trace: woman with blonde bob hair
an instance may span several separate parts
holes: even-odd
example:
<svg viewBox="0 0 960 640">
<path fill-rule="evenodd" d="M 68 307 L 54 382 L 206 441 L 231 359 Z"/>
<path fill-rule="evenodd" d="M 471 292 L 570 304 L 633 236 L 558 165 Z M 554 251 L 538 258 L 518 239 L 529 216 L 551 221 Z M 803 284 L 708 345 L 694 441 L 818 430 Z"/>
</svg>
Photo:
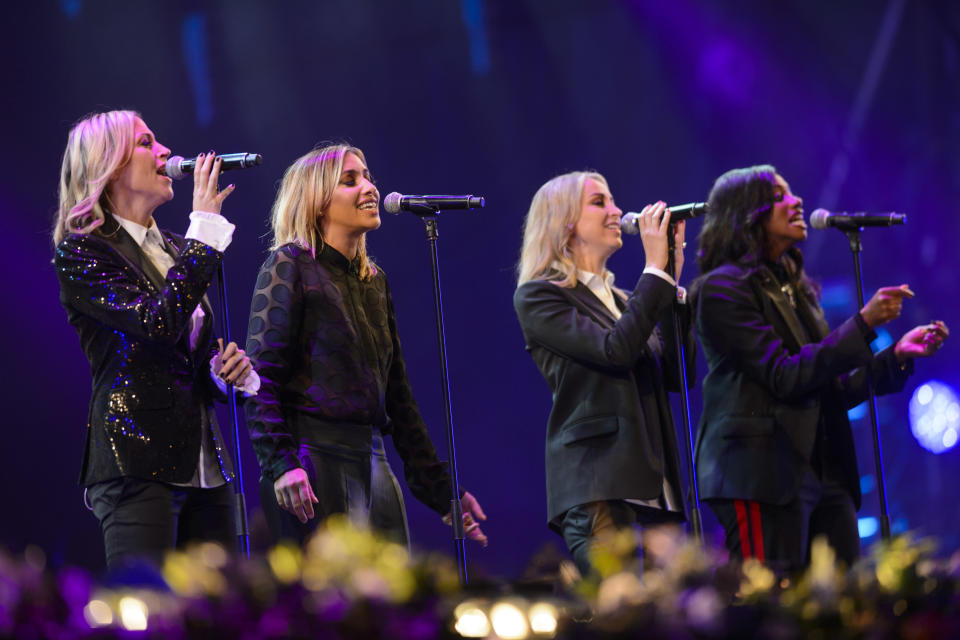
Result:
<svg viewBox="0 0 960 640">
<path fill-rule="evenodd" d="M 386 276 L 366 255 L 366 233 L 380 227 L 379 194 L 359 148 L 337 143 L 310 152 L 295 161 L 286 172 L 273 207 L 271 252 L 260 271 L 252 301 L 247 350 L 263 380 L 259 395 L 246 404 L 248 429 L 261 467 L 260 498 L 273 538 L 303 542 L 322 520 L 338 512 L 396 542 L 409 544 L 406 515 L 399 487 L 384 454 L 383 435 L 390 435 L 403 462 L 406 481 L 415 496 L 450 521 L 451 479 L 438 458 L 412 394 L 400 348 L 393 305 Z M 475 519 L 487 519 L 472 494 L 463 493 L 464 521 L 469 537 L 486 545 L 486 538 Z"/>
<path fill-rule="evenodd" d="M 213 152 L 198 157 L 189 227 L 185 237 L 159 229 L 153 215 L 157 207 L 173 198 L 172 180 L 164 174 L 170 150 L 159 142 L 137 112 L 114 111 L 87 116 L 70 130 L 60 180 L 60 203 L 53 236 L 61 302 L 89 360 L 93 381 L 81 478 L 89 505 L 99 521 L 104 538 L 107 566 L 112 568 L 130 560 L 161 561 L 166 550 L 197 540 L 213 540 L 230 547 L 234 539 L 232 494 L 228 484 L 233 475 L 211 403 L 230 383 L 253 394 L 259 382 L 242 350 L 213 342 L 212 312 L 204 297 L 235 229 L 219 212 L 224 199 L 233 191 L 233 185 L 221 191 L 216 184 L 221 164 Z"/>
<path fill-rule="evenodd" d="M 551 179 L 536 192 L 527 215 L 514 304 L 525 338 L 526 346 L 551 389 L 554 402 L 547 424 L 546 461 L 548 524 L 564 538 L 582 575 L 593 571 L 589 550 L 595 543 L 623 528 L 684 520 L 677 441 L 666 390 L 679 389 L 679 371 L 673 347 L 671 309 L 679 294 L 675 279 L 665 272 L 668 261 L 668 233 L 673 233 L 677 248 L 674 258 L 678 278 L 683 264 L 684 221 L 671 227 L 669 211 L 663 201 L 645 207 L 638 220 L 647 265 L 631 294 L 613 286 L 613 274 L 606 269 L 607 259 L 622 246 L 619 209 L 603 176 L 592 172 L 572 172 Z M 692 370 L 694 349 L 687 306 L 680 304 L 689 360 L 686 367 Z"/>
</svg>

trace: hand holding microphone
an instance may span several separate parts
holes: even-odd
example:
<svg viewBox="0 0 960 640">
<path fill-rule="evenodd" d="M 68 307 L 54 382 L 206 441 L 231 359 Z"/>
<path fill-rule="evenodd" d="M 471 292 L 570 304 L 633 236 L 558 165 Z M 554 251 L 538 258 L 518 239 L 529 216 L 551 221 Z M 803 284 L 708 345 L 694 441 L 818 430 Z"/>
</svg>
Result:
<svg viewBox="0 0 960 640">
<path fill-rule="evenodd" d="M 221 191 L 218 185 L 219 174 L 221 170 L 222 160 L 212 151 L 207 154 L 200 154 L 196 159 L 196 171 L 193 166 L 190 171 L 194 173 L 193 204 L 193 211 L 200 211 L 219 214 L 224 200 L 234 191 L 235 185 L 231 184 Z"/>
<path fill-rule="evenodd" d="M 194 173 L 193 210 L 214 213 L 220 213 L 223 200 L 233 192 L 236 186 L 232 184 L 220 192 L 218 185 L 219 174 L 224 171 L 247 168 L 260 165 L 263 157 L 259 154 L 240 153 L 217 155 L 212 149 L 211 152 L 187 159 L 181 156 L 172 156 L 166 160 L 163 171 L 169 177 L 174 180 L 181 180 L 189 173 Z"/>
<path fill-rule="evenodd" d="M 667 207 L 666 203 L 662 201 L 644 207 L 640 213 L 628 212 L 621 219 L 621 230 L 630 235 L 640 235 L 646 259 L 646 267 L 652 267 L 662 270 L 666 269 L 669 259 L 669 247 L 668 238 L 672 228 L 674 243 L 674 259 L 675 275 L 678 280 L 682 270 L 684 259 L 683 250 L 685 246 L 685 223 L 688 218 L 693 217 L 690 212 L 703 203 L 695 203 L 688 205 L 680 205 L 682 211 L 679 221 L 674 218 L 672 208 Z M 700 214 L 706 209 L 700 208 Z"/>
<path fill-rule="evenodd" d="M 181 156 L 172 156 L 166 161 L 165 170 L 166 175 L 175 180 L 183 179 L 187 174 L 194 173 L 197 165 L 201 164 L 204 158 L 216 154 L 212 151 L 208 154 L 201 154 L 194 158 L 187 159 Z M 220 172 L 231 170 L 248 168 L 260 165 L 262 161 L 262 155 L 251 153 L 235 153 L 216 156 L 216 160 L 219 161 Z"/>
</svg>

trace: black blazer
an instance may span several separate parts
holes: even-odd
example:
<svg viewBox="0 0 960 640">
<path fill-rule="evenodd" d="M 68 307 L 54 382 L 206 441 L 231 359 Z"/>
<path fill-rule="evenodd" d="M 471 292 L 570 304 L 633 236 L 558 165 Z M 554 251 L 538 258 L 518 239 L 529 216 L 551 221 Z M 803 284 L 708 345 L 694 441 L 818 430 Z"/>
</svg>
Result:
<svg viewBox="0 0 960 640">
<path fill-rule="evenodd" d="M 675 503 L 682 504 L 677 440 L 666 391 L 680 389 L 670 312 L 675 295 L 675 288 L 659 276 L 643 274 L 629 298 L 621 299 L 622 315 L 616 322 L 602 302 L 580 281 L 570 289 L 542 279 L 525 283 L 515 291 L 514 302 L 528 349 L 553 393 L 553 405 L 546 428 L 546 473 L 548 521 L 556 529 L 565 511 L 579 504 L 608 499 L 655 499 L 662 493 L 665 474 L 675 491 Z M 688 313 L 683 314 L 689 372 L 692 368 L 695 353 Z M 655 329 L 661 318 L 662 331 Z"/>
<path fill-rule="evenodd" d="M 223 444 L 210 401 L 219 394 L 209 375 L 209 359 L 213 353 L 212 311 L 204 296 L 223 255 L 207 245 L 163 231 L 176 259 L 165 280 L 132 238 L 109 214 L 103 226 L 88 234 L 70 234 L 56 248 L 55 264 L 60 285 L 60 298 L 90 364 L 93 381 L 80 483 L 86 486 L 116 477 L 125 476 L 179 483 L 190 482 L 198 464 L 203 424 L 209 426 L 224 477 L 231 478 L 229 455 Z M 206 315 L 195 351 L 189 348 L 189 320 L 197 304 L 202 304 Z"/>
<path fill-rule="evenodd" d="M 696 291 L 696 328 L 710 370 L 703 382 L 703 414 L 698 425 L 696 460 L 700 497 L 755 500 L 771 504 L 785 504 L 794 498 L 804 471 L 809 469 L 821 413 L 830 455 L 841 463 L 847 488 L 858 507 L 860 503 L 859 477 L 847 410 L 867 399 L 866 366 L 870 366 L 879 394 L 901 390 L 912 368 L 912 361 L 900 368 L 891 348 L 874 356 L 868 344 L 874 335 L 853 316 L 830 332 L 818 302 L 801 289 L 796 304 L 805 308 L 815 329 L 810 337 L 785 293 L 767 268 L 727 263 L 704 276 Z"/>
</svg>

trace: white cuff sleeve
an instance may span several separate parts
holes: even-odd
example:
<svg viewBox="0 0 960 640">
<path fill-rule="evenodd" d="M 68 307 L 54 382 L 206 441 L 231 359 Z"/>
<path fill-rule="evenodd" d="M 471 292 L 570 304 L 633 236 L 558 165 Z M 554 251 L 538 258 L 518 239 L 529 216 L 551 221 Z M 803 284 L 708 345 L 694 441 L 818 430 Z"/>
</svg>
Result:
<svg viewBox="0 0 960 640">
<path fill-rule="evenodd" d="M 235 384 L 233 389 L 243 393 L 244 397 L 252 397 L 257 395 L 261 385 L 261 380 L 255 370 L 252 367 L 241 384 Z M 226 394 L 227 387 L 226 382 L 217 375 L 214 371 L 214 363 L 216 356 L 210 359 L 210 376 L 222 393 Z"/>
<path fill-rule="evenodd" d="M 196 240 L 208 245 L 220 252 L 224 252 L 231 243 L 235 226 L 220 214 L 201 211 L 194 211 L 189 215 L 191 222 L 185 236 L 188 239 Z"/>
<path fill-rule="evenodd" d="M 643 271 L 643 273 L 649 273 L 657 276 L 665 280 L 671 284 L 671 285 L 676 287 L 677 285 L 676 281 L 666 272 L 658 268 L 654 267 L 646 267 Z"/>
</svg>

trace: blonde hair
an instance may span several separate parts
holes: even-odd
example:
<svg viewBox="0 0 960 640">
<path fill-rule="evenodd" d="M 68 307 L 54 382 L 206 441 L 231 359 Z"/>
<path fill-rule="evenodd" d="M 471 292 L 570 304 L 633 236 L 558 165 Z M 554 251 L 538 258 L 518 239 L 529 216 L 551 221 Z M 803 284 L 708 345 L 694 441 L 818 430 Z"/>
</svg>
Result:
<svg viewBox="0 0 960 640">
<path fill-rule="evenodd" d="M 572 229 L 579 219 L 584 185 L 589 178 L 607 187 L 607 181 L 599 173 L 587 171 L 577 171 L 555 177 L 540 187 L 533 198 L 525 220 L 523 243 L 517 269 L 518 273 L 518 287 L 529 280 L 545 278 L 549 273 L 559 271 L 563 278 L 551 278 L 564 287 L 573 287 L 577 280 L 577 269 L 570 250 L 570 243 L 573 237 Z"/>
<path fill-rule="evenodd" d="M 134 145 L 135 120 L 140 117 L 138 113 L 127 110 L 90 114 L 75 124 L 68 135 L 68 140 L 62 163 L 59 188 L 59 205 L 53 232 L 53 241 L 56 246 L 70 233 L 88 234 L 102 224 L 106 218 L 103 203 L 106 197 L 106 189 L 111 179 L 131 158 Z"/>
<path fill-rule="evenodd" d="M 311 252 L 315 258 L 317 249 L 322 249 L 324 241 L 320 227 L 320 216 L 331 204 L 334 191 L 339 183 L 346 154 L 353 153 L 366 165 L 365 157 L 361 149 L 345 144 L 333 144 L 309 152 L 296 160 L 285 172 L 271 214 L 271 223 L 273 234 L 270 250 L 275 250 L 286 244 L 292 243 Z M 376 274 L 376 267 L 367 255 L 365 235 L 361 238 L 356 258 L 359 262 L 359 274 L 361 279 L 366 280 Z"/>
</svg>

